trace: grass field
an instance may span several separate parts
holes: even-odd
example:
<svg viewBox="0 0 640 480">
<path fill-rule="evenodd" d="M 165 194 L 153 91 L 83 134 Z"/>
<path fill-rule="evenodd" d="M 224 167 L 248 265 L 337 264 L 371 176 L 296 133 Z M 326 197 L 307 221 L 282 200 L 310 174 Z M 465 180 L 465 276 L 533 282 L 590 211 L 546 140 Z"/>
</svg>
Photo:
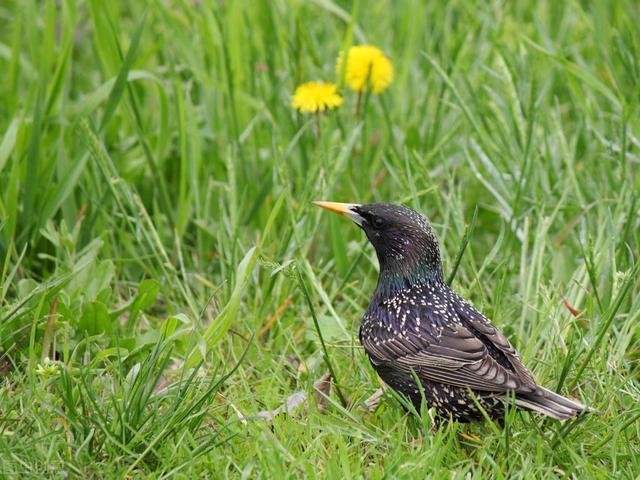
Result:
<svg viewBox="0 0 640 480">
<path fill-rule="evenodd" d="M 0 5 L 0 475 L 4 478 L 559 478 L 637 478 L 640 473 L 640 174 L 640 5 L 635 1 L 402 1 L 350 2 L 278 0 L 273 2 L 8 0 Z M 357 329 L 377 279 L 375 254 L 358 228 L 311 205 L 313 199 L 354 202 L 386 201 L 408 205 L 428 215 L 441 239 L 445 271 L 459 293 L 471 300 L 507 334 L 541 383 L 598 409 L 600 414 L 564 424 L 528 413 L 509 411 L 504 425 L 449 423 L 432 434 L 430 417 L 407 414 L 389 392 L 374 413 L 363 403 L 381 385 L 357 341 Z M 343 85 L 344 105 L 323 115 L 301 114 L 292 109 L 291 94 L 304 80 L 340 81 L 335 62 L 340 50 L 354 44 L 375 44 L 390 57 L 395 71 L 389 90 L 360 97 Z M 313 383 L 328 371 L 313 318 L 317 320 L 345 405 L 334 387 L 328 398 L 314 395 Z M 265 421 L 258 412 L 273 410 L 301 391 L 311 399 L 294 413 Z"/>
</svg>

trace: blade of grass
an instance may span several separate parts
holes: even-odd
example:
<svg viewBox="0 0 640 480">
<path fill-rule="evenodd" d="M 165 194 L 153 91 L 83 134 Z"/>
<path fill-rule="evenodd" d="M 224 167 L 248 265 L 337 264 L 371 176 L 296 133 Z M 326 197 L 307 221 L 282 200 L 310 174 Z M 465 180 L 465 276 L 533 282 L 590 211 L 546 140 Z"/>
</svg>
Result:
<svg viewBox="0 0 640 480">
<path fill-rule="evenodd" d="M 454 263 L 453 267 L 449 276 L 447 279 L 447 284 L 452 285 L 458 270 L 461 261 L 465 251 L 469 243 L 474 230 L 477 218 L 478 208 L 476 204 L 470 221 L 465 227 L 464 233 L 462 238 L 462 242 Z"/>
<path fill-rule="evenodd" d="M 100 124 L 99 130 L 104 130 L 114 113 L 117 107 L 120 102 L 125 89 L 129 72 L 133 65 L 136 59 L 139 46 L 147 16 L 147 11 L 145 10 L 132 37 L 131 43 L 123 61 L 104 108 L 104 112 Z"/>
<path fill-rule="evenodd" d="M 343 407 L 347 407 L 347 402 L 341 390 L 339 380 L 335 373 L 335 369 L 334 369 L 320 328 L 314 307 L 309 294 L 306 284 L 298 266 L 297 270 L 298 282 L 306 301 L 312 316 L 315 329 L 320 341 L 323 352 L 323 357 L 331 376 L 334 380 L 337 392 Z"/>
</svg>

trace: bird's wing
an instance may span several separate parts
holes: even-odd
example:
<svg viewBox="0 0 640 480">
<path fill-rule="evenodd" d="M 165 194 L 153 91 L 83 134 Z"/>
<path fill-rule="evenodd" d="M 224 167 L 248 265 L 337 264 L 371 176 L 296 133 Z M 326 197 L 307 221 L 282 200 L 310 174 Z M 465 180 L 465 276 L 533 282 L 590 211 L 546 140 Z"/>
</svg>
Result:
<svg viewBox="0 0 640 480">
<path fill-rule="evenodd" d="M 488 319 L 467 302 L 457 297 L 459 301 L 453 302 L 454 308 L 458 316 L 474 334 L 487 344 L 496 348 L 505 358 L 508 363 L 524 384 L 535 390 L 537 386 L 535 379 L 531 373 L 522 362 L 516 351 L 504 334 L 499 329 L 492 325 Z"/>
<path fill-rule="evenodd" d="M 494 333 L 489 333 L 482 338 L 462 321 L 452 322 L 443 322 L 442 314 L 432 309 L 417 308 L 413 313 L 421 319 L 420 326 L 406 329 L 404 334 L 384 337 L 382 330 L 378 336 L 371 336 L 362 339 L 373 363 L 409 373 L 413 371 L 421 379 L 480 391 L 503 392 L 509 391 L 524 392 L 536 391 L 538 387 L 530 375 L 522 377 L 516 367 L 509 368 L 510 363 L 503 366 L 500 358 L 494 358 L 490 351 L 512 348 L 504 336 L 496 328 Z M 455 314 L 453 310 L 448 309 L 448 317 Z M 492 335 L 497 343 L 493 345 Z"/>
</svg>

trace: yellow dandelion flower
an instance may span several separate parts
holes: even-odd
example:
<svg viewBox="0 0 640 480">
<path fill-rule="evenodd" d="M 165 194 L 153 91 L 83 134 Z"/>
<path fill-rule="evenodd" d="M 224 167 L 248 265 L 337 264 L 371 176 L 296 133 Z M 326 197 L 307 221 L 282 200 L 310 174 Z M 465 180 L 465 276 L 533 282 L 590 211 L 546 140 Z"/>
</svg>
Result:
<svg viewBox="0 0 640 480">
<path fill-rule="evenodd" d="M 343 103 L 343 99 L 337 92 L 337 87 L 334 83 L 316 82 L 305 82 L 298 86 L 295 91 L 292 98 L 292 106 L 302 112 L 321 112 L 327 109 L 332 109 L 338 107 Z"/>
<path fill-rule="evenodd" d="M 351 47 L 348 52 L 346 68 L 346 75 L 345 80 L 352 90 L 359 92 L 365 91 L 370 83 L 373 93 L 380 93 L 386 89 L 391 83 L 393 75 L 393 68 L 390 60 L 384 54 L 381 50 L 376 47 L 368 45 L 361 45 Z M 338 73 L 341 74 L 342 62 L 342 51 L 338 59 L 336 67 Z"/>
</svg>

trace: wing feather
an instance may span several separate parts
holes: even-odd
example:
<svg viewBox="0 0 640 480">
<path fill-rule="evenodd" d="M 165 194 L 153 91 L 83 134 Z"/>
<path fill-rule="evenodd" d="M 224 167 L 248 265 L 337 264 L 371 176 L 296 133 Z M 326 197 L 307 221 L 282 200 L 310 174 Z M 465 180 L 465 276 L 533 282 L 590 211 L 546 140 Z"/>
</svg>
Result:
<svg viewBox="0 0 640 480">
<path fill-rule="evenodd" d="M 537 390 L 537 384 L 532 374 L 522 362 L 517 353 L 507 338 L 503 335 L 501 331 L 491 324 L 487 318 L 485 317 L 469 304 L 458 297 L 459 302 L 454 302 L 456 313 L 461 320 L 491 343 L 494 347 L 504 354 L 512 368 L 518 375 L 523 384 L 527 386 L 533 390 Z"/>
<path fill-rule="evenodd" d="M 398 335 L 361 338 L 373 363 L 410 373 L 413 371 L 422 379 L 475 390 L 497 392 L 515 391 L 523 393 L 537 391 L 538 387 L 530 372 L 524 366 L 506 337 L 468 304 L 458 309 L 452 301 L 444 312 L 417 306 L 413 313 L 423 319 L 422 327 L 405 330 Z M 491 355 L 494 348 L 503 353 L 508 363 Z M 456 317 L 456 322 L 451 321 L 452 315 Z M 423 325 L 431 325 L 433 328 L 428 329 Z"/>
</svg>

